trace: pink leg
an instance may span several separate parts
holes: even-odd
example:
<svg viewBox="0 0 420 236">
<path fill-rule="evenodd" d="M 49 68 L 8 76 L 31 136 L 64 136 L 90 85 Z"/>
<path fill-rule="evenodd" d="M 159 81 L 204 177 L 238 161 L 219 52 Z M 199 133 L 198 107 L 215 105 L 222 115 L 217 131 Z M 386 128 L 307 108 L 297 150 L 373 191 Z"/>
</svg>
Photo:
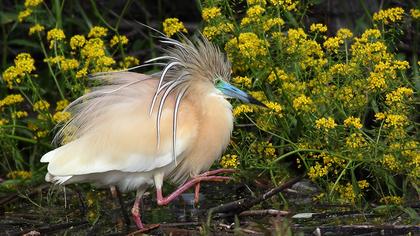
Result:
<svg viewBox="0 0 420 236">
<path fill-rule="evenodd" d="M 199 196 L 200 186 L 200 182 L 196 184 L 195 187 L 194 202 L 194 203 L 196 206 L 199 202 Z"/>
<path fill-rule="evenodd" d="M 135 201 L 133 207 L 131 211 L 133 219 L 138 229 L 143 229 L 144 227 L 144 226 L 141 220 L 140 208 L 140 204 L 144 190 L 138 190 L 137 193 Z"/>
<path fill-rule="evenodd" d="M 181 194 L 193 186 L 202 181 L 224 181 L 232 179 L 230 177 L 220 176 L 198 176 L 187 182 L 172 193 L 168 196 L 167 197 L 163 197 L 162 190 L 158 188 L 157 189 L 157 201 L 158 205 L 166 205 L 172 201 Z"/>
</svg>

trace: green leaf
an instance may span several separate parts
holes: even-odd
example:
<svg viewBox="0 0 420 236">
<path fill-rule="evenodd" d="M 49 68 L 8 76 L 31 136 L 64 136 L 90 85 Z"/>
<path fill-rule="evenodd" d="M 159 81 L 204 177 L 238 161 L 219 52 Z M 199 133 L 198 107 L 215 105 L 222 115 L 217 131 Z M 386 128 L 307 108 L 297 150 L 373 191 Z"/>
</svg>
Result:
<svg viewBox="0 0 420 236">
<path fill-rule="evenodd" d="M 0 23 L 1 25 L 10 23 L 16 21 L 17 17 L 16 14 L 12 13 L 8 13 L 1 11 L 0 12 Z"/>
<path fill-rule="evenodd" d="M 40 49 L 40 45 L 39 44 L 28 40 L 20 39 L 14 39 L 7 42 L 11 45 L 13 45 L 29 47 L 37 49 Z"/>
</svg>

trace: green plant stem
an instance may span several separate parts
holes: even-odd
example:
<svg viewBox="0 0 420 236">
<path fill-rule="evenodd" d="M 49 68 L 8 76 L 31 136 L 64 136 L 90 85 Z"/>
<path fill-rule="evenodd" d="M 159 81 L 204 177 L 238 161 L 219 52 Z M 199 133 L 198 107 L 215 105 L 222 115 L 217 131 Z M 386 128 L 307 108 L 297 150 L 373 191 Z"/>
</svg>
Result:
<svg viewBox="0 0 420 236">
<path fill-rule="evenodd" d="M 57 79 L 54 72 L 53 71 L 51 65 L 49 61 L 47 61 L 47 65 L 51 75 L 52 76 L 56 86 L 59 92 L 61 99 L 64 100 L 65 98 L 64 94 L 61 89 Z M 38 36 L 40 43 L 41 48 L 45 58 L 48 58 L 48 55 L 45 48 L 40 35 L 38 32 Z"/>
</svg>

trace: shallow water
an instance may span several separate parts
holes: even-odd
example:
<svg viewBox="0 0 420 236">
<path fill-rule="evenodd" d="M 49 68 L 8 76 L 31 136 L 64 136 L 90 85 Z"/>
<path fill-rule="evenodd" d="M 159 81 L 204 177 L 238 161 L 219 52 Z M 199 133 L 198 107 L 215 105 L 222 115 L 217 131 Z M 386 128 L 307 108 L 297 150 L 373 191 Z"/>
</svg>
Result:
<svg viewBox="0 0 420 236">
<path fill-rule="evenodd" d="M 165 207 L 157 206 L 152 193 L 148 193 L 143 197 L 142 218 L 144 223 L 148 225 L 160 223 L 160 227 L 149 232 L 154 235 L 197 235 L 201 234 L 224 235 L 242 234 L 251 235 L 344 235 L 420 235 L 420 226 L 410 225 L 404 215 L 396 216 L 380 215 L 371 211 L 361 212 L 355 210 L 348 206 L 315 205 L 311 203 L 313 191 L 306 192 L 297 188 L 283 193 L 283 197 L 288 200 L 288 205 L 284 204 L 276 198 L 263 203 L 255 208 L 286 210 L 290 213 L 286 216 L 276 216 L 269 214 L 236 217 L 223 215 L 213 215 L 210 219 L 207 209 L 254 194 L 246 186 L 227 183 L 206 183 L 202 185 L 199 206 L 193 206 L 193 193 L 186 193 L 172 203 Z M 32 231 L 35 236 L 37 231 L 43 235 L 124 235 L 137 231 L 131 220 L 130 209 L 134 199 L 134 193 L 122 194 L 123 208 L 118 200 L 111 197 L 110 191 L 105 189 L 93 190 L 86 190 L 85 186 L 70 186 L 65 189 L 44 185 L 38 188 L 33 189 L 14 194 L 3 194 L 0 200 L 0 235 L 21 235 Z"/>
</svg>

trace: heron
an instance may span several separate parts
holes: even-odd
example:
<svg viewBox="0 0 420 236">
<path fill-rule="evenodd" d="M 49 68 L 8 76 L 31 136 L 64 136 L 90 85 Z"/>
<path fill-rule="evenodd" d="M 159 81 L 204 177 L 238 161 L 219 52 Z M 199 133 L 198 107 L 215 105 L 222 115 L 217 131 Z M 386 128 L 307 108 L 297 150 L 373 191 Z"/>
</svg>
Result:
<svg viewBox="0 0 420 236">
<path fill-rule="evenodd" d="M 161 41 L 165 46 L 164 55 L 147 61 L 144 65 L 155 65 L 162 66 L 162 70 L 152 74 L 143 74 L 127 71 L 106 72 L 92 75 L 92 79 L 98 82 L 89 92 L 70 103 L 66 110 L 72 114 L 71 119 L 64 124 L 54 137 L 54 142 L 59 143 L 59 147 L 43 155 L 40 161 L 48 164 L 45 180 L 60 185 L 82 182 L 89 182 L 99 186 L 115 186 L 121 191 L 137 191 L 135 200 L 131 212 L 137 228 L 144 229 L 140 213 L 141 197 L 150 186 L 155 186 L 158 205 L 166 205 L 188 189 L 195 186 L 195 197 L 197 201 L 201 181 L 224 181 L 231 178 L 220 174 L 235 172 L 231 169 L 218 169 L 209 171 L 210 167 L 223 153 L 229 143 L 233 127 L 232 105 L 227 99 L 236 98 L 243 102 L 264 106 L 261 102 L 229 83 L 231 72 L 231 65 L 220 49 L 202 36 L 197 36 L 191 40 L 184 36 L 178 40 L 162 36 Z M 162 196 L 162 186 L 165 180 L 179 185 L 178 189 L 166 197 Z"/>
</svg>

